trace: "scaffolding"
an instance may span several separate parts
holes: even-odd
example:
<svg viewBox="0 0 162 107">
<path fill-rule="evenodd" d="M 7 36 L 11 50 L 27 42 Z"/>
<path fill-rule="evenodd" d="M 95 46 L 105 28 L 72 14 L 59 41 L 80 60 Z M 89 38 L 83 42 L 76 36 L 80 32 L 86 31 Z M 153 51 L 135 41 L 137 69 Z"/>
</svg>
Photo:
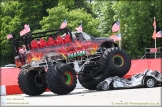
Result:
<svg viewBox="0 0 162 107">
<path fill-rule="evenodd" d="M 159 47 L 155 48 L 145 48 L 145 53 L 141 58 L 141 59 L 145 58 L 146 59 L 153 58 L 157 59 L 155 58 L 162 58 L 162 47 Z"/>
</svg>

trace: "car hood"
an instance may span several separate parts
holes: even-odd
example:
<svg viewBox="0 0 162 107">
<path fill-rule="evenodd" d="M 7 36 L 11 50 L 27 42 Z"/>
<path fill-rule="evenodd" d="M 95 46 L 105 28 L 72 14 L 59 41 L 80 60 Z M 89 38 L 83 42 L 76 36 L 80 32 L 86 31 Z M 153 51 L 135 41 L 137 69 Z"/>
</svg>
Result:
<svg viewBox="0 0 162 107">
<path fill-rule="evenodd" d="M 98 37 L 94 39 L 99 40 L 103 40 L 110 41 L 114 42 L 114 40 L 110 38 L 106 37 Z"/>
<path fill-rule="evenodd" d="M 103 39 L 109 39 L 106 37 L 98 37 L 94 39 L 100 40 Z"/>
</svg>

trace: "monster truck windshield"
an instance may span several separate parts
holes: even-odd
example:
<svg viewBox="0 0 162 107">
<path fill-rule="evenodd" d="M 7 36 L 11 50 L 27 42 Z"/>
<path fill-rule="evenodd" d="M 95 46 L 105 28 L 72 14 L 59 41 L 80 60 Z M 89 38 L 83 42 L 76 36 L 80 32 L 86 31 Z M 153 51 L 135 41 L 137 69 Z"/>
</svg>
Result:
<svg viewBox="0 0 162 107">
<path fill-rule="evenodd" d="M 83 36 L 86 40 L 95 39 L 94 37 L 84 32 L 83 31 Z"/>
<path fill-rule="evenodd" d="M 96 39 L 94 37 L 84 32 L 72 32 L 72 36 L 74 39 L 82 41 L 83 40 L 89 40 Z"/>
</svg>

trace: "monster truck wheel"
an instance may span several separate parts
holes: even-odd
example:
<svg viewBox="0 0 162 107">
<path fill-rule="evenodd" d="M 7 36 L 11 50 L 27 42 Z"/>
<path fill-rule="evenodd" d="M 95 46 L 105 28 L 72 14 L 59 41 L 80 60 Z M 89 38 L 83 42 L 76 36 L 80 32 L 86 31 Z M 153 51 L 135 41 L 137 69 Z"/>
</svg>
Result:
<svg viewBox="0 0 162 107">
<path fill-rule="evenodd" d="M 107 76 L 103 74 L 99 74 L 98 76 L 94 76 L 92 75 L 93 73 L 91 70 L 87 75 L 82 72 L 79 72 L 78 79 L 81 85 L 85 88 L 91 90 L 96 90 L 96 88 L 97 84 L 105 79 L 106 79 Z"/>
<path fill-rule="evenodd" d="M 157 80 L 156 82 L 155 78 L 151 77 L 147 77 L 146 79 L 145 77 L 145 81 L 144 84 L 146 88 L 150 88 L 158 86 L 157 85 Z"/>
<path fill-rule="evenodd" d="M 129 70 L 131 65 L 131 59 L 124 50 L 120 50 L 122 49 L 116 47 L 107 49 L 106 50 L 104 53 L 101 57 L 99 61 L 99 70 L 104 73 L 105 71 L 107 76 L 107 77 L 116 76 L 122 77 L 123 76 L 127 73 L 128 73 Z"/>
<path fill-rule="evenodd" d="M 39 75 L 39 72 L 37 70 L 33 70 L 27 71 L 27 69 L 24 69 L 19 73 L 18 78 L 18 83 L 20 88 L 23 92 L 24 93 L 31 96 L 39 95 L 46 91 L 47 87 L 45 81 L 45 76 L 44 76 L 46 72 L 44 71 L 41 72 L 42 75 Z"/>
<path fill-rule="evenodd" d="M 61 95 L 71 93 L 69 92 L 73 91 L 76 86 L 77 81 L 76 76 L 76 74 L 73 68 L 69 65 L 61 63 L 57 63 L 59 64 L 56 64 L 50 67 L 47 72 L 46 78 L 47 82 L 46 80 L 48 88 L 54 93 Z"/>
</svg>

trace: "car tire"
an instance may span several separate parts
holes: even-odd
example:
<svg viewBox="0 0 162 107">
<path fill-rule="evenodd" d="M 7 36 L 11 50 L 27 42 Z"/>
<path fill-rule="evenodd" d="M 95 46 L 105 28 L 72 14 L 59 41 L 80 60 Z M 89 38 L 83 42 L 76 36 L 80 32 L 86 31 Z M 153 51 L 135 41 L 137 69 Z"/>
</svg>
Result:
<svg viewBox="0 0 162 107">
<path fill-rule="evenodd" d="M 51 92 L 55 93 L 59 95 L 62 95 L 67 94 L 74 90 L 76 86 L 77 80 L 76 76 L 76 72 L 74 70 L 70 65 L 62 63 L 57 63 L 59 64 L 56 64 L 52 66 L 48 69 L 46 77 L 46 81 L 47 85 Z"/>
<path fill-rule="evenodd" d="M 106 49 L 106 51 L 102 54 L 104 55 L 101 55 L 99 62 L 100 66 L 99 64 L 99 70 L 104 73 L 105 71 L 107 76 L 107 77 L 111 77 L 116 76 L 122 77 L 126 74 L 127 74 L 131 66 L 131 59 L 127 53 L 123 50 L 117 47 L 113 47 L 113 48 Z"/>
<path fill-rule="evenodd" d="M 24 93 L 30 96 L 34 96 L 39 95 L 45 92 L 47 88 L 45 81 L 45 77 L 46 76 L 44 76 L 46 72 L 44 71 L 41 72 L 41 73 L 44 77 L 40 77 L 38 74 L 40 73 L 36 70 L 32 70 L 28 71 L 27 69 L 24 69 L 19 73 L 18 78 L 18 82 L 19 86 L 23 93 Z"/>
<path fill-rule="evenodd" d="M 155 78 L 151 77 L 146 77 L 144 82 L 144 86 L 147 88 L 150 88 L 158 86 L 157 85 L 157 80 Z"/>
</svg>

